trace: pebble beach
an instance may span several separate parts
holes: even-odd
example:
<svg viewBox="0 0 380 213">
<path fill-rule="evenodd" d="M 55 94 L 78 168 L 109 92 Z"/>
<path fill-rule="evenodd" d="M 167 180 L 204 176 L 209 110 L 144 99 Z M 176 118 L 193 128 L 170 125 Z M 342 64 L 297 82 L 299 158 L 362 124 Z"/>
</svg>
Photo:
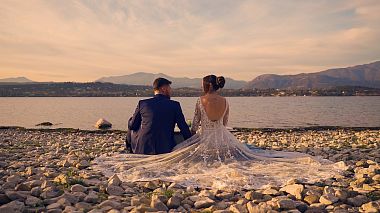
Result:
<svg viewBox="0 0 380 213">
<path fill-rule="evenodd" d="M 268 212 L 371 212 L 375 213 L 380 211 L 380 128 L 347 128 L 295 129 L 238 129 L 233 134 L 243 143 L 265 149 L 302 152 L 315 156 L 321 156 L 334 162 L 343 161 L 347 166 L 347 170 L 334 177 L 311 184 L 304 183 L 300 180 L 292 179 L 284 186 L 273 186 L 265 189 L 229 191 L 188 187 L 183 187 L 175 183 L 158 181 L 142 182 L 123 182 L 117 176 L 107 177 L 91 168 L 96 157 L 106 153 L 125 152 L 124 143 L 126 133 L 122 131 L 90 131 L 70 129 L 29 129 L 3 126 L 0 130 L 0 213 L 5 212 L 107 212 L 111 213 L 126 212 Z"/>
</svg>

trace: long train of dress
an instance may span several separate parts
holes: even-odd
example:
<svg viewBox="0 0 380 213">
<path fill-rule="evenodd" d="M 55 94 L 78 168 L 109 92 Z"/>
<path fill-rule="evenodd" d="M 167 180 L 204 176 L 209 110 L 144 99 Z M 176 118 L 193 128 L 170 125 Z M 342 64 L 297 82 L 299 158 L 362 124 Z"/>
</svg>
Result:
<svg viewBox="0 0 380 213">
<path fill-rule="evenodd" d="M 228 116 L 216 121 L 209 120 L 204 108 L 198 99 L 193 125 L 201 124 L 201 130 L 184 142 L 176 146 L 171 153 L 156 155 L 122 154 L 117 153 L 109 155 L 105 154 L 95 159 L 93 168 L 103 172 L 107 177 L 116 174 L 124 181 L 146 181 L 159 179 L 165 181 L 175 182 L 182 185 L 223 189 L 252 188 L 260 188 L 270 185 L 282 185 L 290 179 L 298 179 L 308 183 L 332 177 L 345 168 L 343 161 L 336 163 L 317 157 L 301 153 L 265 150 L 257 148 L 252 149 L 241 143 L 223 126 L 223 121 L 227 120 Z"/>
</svg>

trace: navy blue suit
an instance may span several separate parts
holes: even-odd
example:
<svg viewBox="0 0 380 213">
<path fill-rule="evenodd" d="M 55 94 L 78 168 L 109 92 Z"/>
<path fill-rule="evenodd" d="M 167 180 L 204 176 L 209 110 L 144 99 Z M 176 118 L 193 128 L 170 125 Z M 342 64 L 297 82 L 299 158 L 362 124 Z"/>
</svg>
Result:
<svg viewBox="0 0 380 213">
<path fill-rule="evenodd" d="M 140 100 L 134 114 L 130 119 L 128 123 L 128 132 L 132 133 L 127 140 L 129 140 L 131 152 L 138 154 L 159 154 L 171 152 L 176 143 L 174 139 L 174 133 L 175 123 L 178 126 L 185 140 L 191 136 L 189 128 L 186 122 L 179 102 L 171 100 L 166 95 L 157 94 L 152 98 Z"/>
</svg>

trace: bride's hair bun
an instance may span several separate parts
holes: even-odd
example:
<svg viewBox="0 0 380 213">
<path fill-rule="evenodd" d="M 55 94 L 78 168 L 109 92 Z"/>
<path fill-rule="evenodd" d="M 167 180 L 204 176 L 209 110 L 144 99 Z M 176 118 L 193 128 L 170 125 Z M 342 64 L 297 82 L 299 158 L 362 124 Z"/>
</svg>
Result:
<svg viewBox="0 0 380 213">
<path fill-rule="evenodd" d="M 225 78 L 223 76 L 219 76 L 218 78 L 217 76 L 217 84 L 219 88 L 223 88 L 225 84 Z"/>
<path fill-rule="evenodd" d="M 216 77 L 218 76 L 212 75 L 208 75 L 203 78 L 203 88 L 205 93 L 208 93 L 210 90 L 211 88 L 213 91 L 217 91 L 219 89 L 224 87 L 225 83 L 225 78 L 222 76 Z"/>
</svg>

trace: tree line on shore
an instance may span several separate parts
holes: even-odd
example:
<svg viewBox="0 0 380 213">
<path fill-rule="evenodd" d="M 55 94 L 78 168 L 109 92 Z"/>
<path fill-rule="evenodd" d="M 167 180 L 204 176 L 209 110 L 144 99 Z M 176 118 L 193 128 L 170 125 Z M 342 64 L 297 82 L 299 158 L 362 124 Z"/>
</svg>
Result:
<svg viewBox="0 0 380 213">
<path fill-rule="evenodd" d="M 62 83 L 13 83 L 0 84 L 0 97 L 147 97 L 152 95 L 152 86 L 146 86 L 118 84 L 94 82 L 86 83 L 64 82 Z M 372 88 L 353 86 L 339 86 L 339 87 L 315 89 L 307 89 L 303 88 L 295 89 L 277 89 L 273 88 L 265 89 L 223 89 L 221 92 L 222 95 L 231 97 L 268 96 L 380 96 L 380 88 Z M 200 88 L 177 88 L 173 90 L 173 96 L 178 97 L 195 97 L 201 95 L 202 93 Z"/>
</svg>

